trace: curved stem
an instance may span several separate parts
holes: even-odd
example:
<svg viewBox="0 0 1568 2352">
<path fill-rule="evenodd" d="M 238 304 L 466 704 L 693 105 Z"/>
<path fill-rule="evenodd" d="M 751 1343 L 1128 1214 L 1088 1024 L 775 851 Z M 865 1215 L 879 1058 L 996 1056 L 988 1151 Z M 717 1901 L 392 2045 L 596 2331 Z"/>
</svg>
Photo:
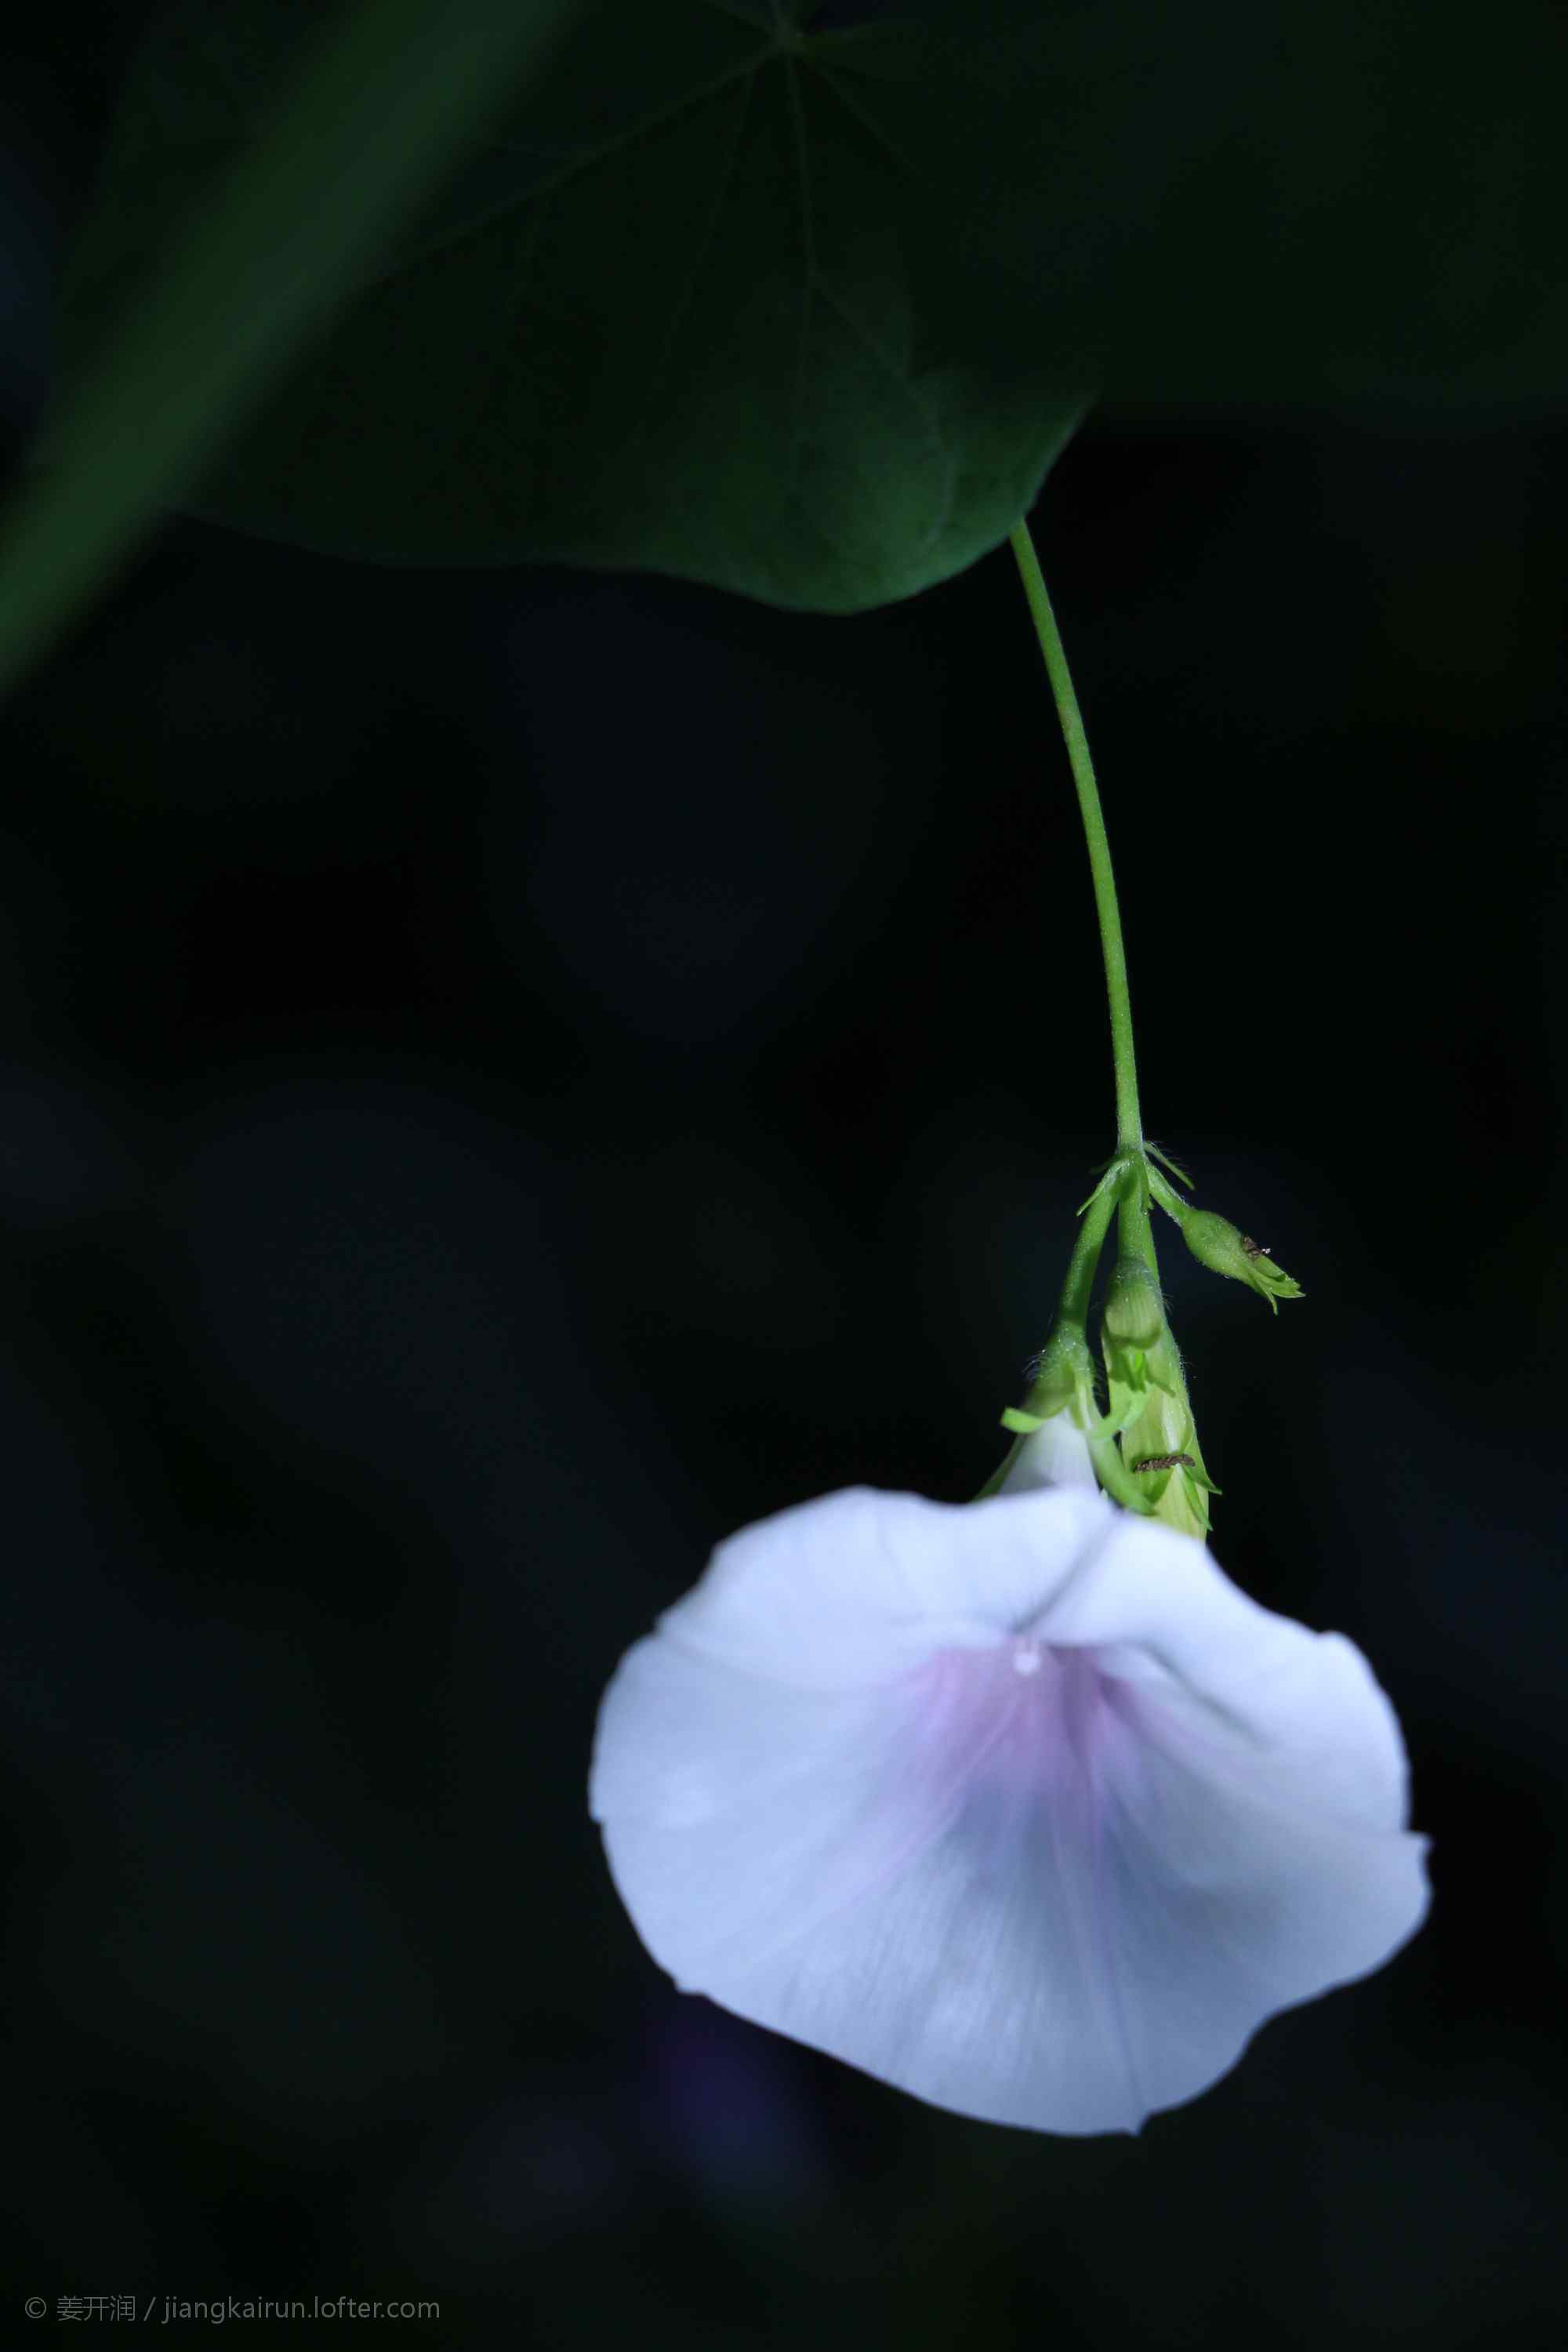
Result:
<svg viewBox="0 0 1568 2352">
<path fill-rule="evenodd" d="M 1091 1289 L 1110 1219 L 1117 1203 L 1116 1194 L 1109 1192 L 1092 1198 L 1084 1212 L 1058 1305 L 1058 1324 L 1069 1323 L 1083 1330 L 1087 1328 Z"/>
<path fill-rule="evenodd" d="M 1026 523 L 1021 520 L 1012 530 L 1010 539 L 1043 655 L 1075 782 L 1090 866 L 1104 960 L 1114 1061 L 1119 1150 L 1142 1153 L 1143 1148 L 1126 961 L 1110 847 L 1085 729 L 1052 607 Z"/>
</svg>

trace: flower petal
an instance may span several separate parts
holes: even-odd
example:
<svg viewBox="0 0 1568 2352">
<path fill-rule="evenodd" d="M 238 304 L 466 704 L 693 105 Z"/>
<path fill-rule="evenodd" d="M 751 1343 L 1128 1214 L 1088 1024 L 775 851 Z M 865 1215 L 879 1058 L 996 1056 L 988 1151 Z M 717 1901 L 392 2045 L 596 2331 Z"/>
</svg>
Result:
<svg viewBox="0 0 1568 2352">
<path fill-rule="evenodd" d="M 843 1689 L 894 1682 L 940 1647 L 990 1647 L 1044 1608 L 1073 1571 L 1092 1535 L 1110 1526 L 1110 1507 L 1094 1489 L 1062 1487 L 973 1505 L 942 1506 L 918 1496 L 856 1487 L 818 1498 L 742 1530 L 718 1548 L 701 1581 L 659 1620 L 659 1634 L 668 1641 L 743 1672 L 809 1688 Z"/>
<path fill-rule="evenodd" d="M 1149 2108 L 1173 2105 L 1218 2079 L 1268 2015 L 1380 1967 L 1418 1927 L 1426 1911 L 1426 1839 L 1408 1832 L 1408 1772 L 1396 1717 L 1361 1653 L 1340 1634 L 1316 1634 L 1247 1599 L 1196 1543 L 1130 1517 L 1047 1610 L 1035 1633 L 1062 1653 L 1093 1659 L 1104 1704 L 1122 1735 L 1100 1743 L 1097 1759 L 1107 1826 L 1102 1862 L 1131 2063 Z"/>
<path fill-rule="evenodd" d="M 1194 1542 L 1115 1513 L 1084 1489 L 1058 1488 L 956 1508 L 858 1489 L 779 1516 L 721 1547 L 704 1581 L 623 1660 L 602 1709 L 591 1791 L 616 1883 L 647 1947 L 681 1985 L 958 2112 L 1065 2133 L 1128 2128 L 1215 2080 L 1274 2011 L 1374 1967 L 1416 1927 L 1426 1905 L 1421 1840 L 1405 1834 L 1404 1759 L 1393 1714 L 1358 1652 L 1337 1636 L 1318 1637 L 1244 1599 Z"/>
<path fill-rule="evenodd" d="M 1087 1439 L 1064 1411 L 1046 1419 L 1040 1427 L 1022 1439 L 998 1491 L 1005 1493 L 1024 1492 L 1047 1486 L 1073 1485 L 1093 1488 L 1097 1484 Z"/>
</svg>

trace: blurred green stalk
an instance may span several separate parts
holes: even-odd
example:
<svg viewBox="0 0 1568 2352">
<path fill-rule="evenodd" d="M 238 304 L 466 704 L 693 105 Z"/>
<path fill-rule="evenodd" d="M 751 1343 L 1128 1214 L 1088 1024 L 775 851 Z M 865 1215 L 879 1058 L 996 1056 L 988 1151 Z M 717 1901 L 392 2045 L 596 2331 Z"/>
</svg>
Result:
<svg viewBox="0 0 1568 2352">
<path fill-rule="evenodd" d="M 575 0 L 362 0 L 331 17 L 289 97 L 168 258 L 87 380 L 47 426 L 46 461 L 26 484 L 0 536 L 0 692 L 12 684 L 129 554 L 162 509 L 179 498 L 288 365 L 304 340 L 400 224 L 499 114 L 564 27 Z"/>
</svg>

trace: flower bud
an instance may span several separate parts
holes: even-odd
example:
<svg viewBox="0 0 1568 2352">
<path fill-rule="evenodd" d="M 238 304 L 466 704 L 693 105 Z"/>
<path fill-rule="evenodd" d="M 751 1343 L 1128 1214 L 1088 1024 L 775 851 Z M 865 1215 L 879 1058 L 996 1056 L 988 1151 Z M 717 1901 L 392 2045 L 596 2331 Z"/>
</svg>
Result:
<svg viewBox="0 0 1568 2352">
<path fill-rule="evenodd" d="M 1273 1262 L 1268 1251 L 1216 1213 L 1191 1209 L 1180 1221 L 1187 1246 L 1202 1264 L 1222 1276 L 1244 1281 L 1277 1310 L 1277 1299 L 1302 1297 L 1300 1286 Z"/>
<path fill-rule="evenodd" d="M 1204 1538 L 1210 1525 L 1207 1495 L 1215 1491 L 1205 1465 L 1174 1343 L 1167 1333 L 1152 1351 L 1141 1408 L 1121 1434 L 1121 1457 L 1139 1494 L 1141 1507 L 1184 1534 Z"/>
<path fill-rule="evenodd" d="M 1119 1256 L 1109 1284 L 1103 1312 L 1103 1329 L 1107 1339 L 1128 1348 L 1145 1351 L 1155 1345 L 1165 1327 L 1159 1285 L 1150 1268 L 1135 1256 Z"/>
</svg>

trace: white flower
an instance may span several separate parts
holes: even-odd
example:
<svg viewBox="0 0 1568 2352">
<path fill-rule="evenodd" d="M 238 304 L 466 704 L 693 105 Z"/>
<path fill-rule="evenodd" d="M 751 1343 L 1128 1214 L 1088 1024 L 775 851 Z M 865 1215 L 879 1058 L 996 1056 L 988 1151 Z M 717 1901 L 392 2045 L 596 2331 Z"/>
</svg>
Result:
<svg viewBox="0 0 1568 2352">
<path fill-rule="evenodd" d="M 977 2117 L 1068 2134 L 1127 2129 L 1211 2085 L 1269 2015 L 1377 1968 L 1417 1928 L 1426 1910 L 1425 1840 L 1408 1832 L 1406 1766 L 1395 1717 L 1361 1654 L 1341 1635 L 1313 1633 L 1245 1598 L 1196 1541 L 1115 1509 L 1082 1482 L 1016 1491 L 1018 1481 L 1075 1473 L 1071 1431 L 1019 1454 L 1007 1493 L 964 1507 L 866 1489 L 846 1490 L 769 1518 L 721 1545 L 701 1581 L 623 1659 L 601 1708 L 590 1791 L 616 1883 L 643 1941 L 679 1985 L 939 2105 Z"/>
<path fill-rule="evenodd" d="M 1043 1421 L 1038 1428 L 1017 1441 L 1000 1491 L 1010 1492 L 1051 1486 L 1079 1486 L 1093 1490 L 1098 1487 L 1087 1438 L 1065 1411 Z"/>
</svg>

